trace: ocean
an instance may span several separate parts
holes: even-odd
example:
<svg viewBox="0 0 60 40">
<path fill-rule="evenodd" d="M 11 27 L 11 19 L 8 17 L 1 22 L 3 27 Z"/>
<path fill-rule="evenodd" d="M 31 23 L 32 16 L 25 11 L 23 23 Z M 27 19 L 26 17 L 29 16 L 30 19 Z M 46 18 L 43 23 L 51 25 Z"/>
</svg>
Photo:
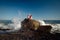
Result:
<svg viewBox="0 0 60 40">
<path fill-rule="evenodd" d="M 50 24 L 60 24 L 60 20 L 44 20 L 45 23 Z M 10 20 L 0 20 L 0 23 L 9 24 L 10 23 L 14 23 Z"/>
<path fill-rule="evenodd" d="M 45 20 L 44 19 L 45 23 L 49 24 L 47 23 L 52 24 L 60 24 L 60 20 Z"/>
</svg>

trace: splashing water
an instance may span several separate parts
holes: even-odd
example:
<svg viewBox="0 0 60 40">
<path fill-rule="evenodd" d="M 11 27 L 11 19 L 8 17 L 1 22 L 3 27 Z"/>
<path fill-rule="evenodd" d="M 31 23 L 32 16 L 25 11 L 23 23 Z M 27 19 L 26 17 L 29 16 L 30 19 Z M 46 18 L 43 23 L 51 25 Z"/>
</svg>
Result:
<svg viewBox="0 0 60 40">
<path fill-rule="evenodd" d="M 21 27 L 21 20 L 20 22 L 19 18 L 13 18 L 12 23 L 13 21 L 14 29 L 15 30 L 19 30 Z"/>
<path fill-rule="evenodd" d="M 56 33 L 60 33 L 60 24 L 51 24 L 52 27 L 51 32 L 51 33 L 55 34 Z"/>
<path fill-rule="evenodd" d="M 42 20 L 38 20 L 40 23 L 40 25 L 46 25 L 44 21 Z"/>
<path fill-rule="evenodd" d="M 52 29 L 51 29 L 50 33 L 55 34 L 56 33 L 60 33 L 60 24 L 47 24 L 42 20 L 38 20 L 40 23 L 40 25 L 51 25 Z"/>
<path fill-rule="evenodd" d="M 21 22 L 19 18 L 14 18 L 11 20 L 13 23 L 6 25 L 2 23 L 0 23 L 0 28 L 3 29 L 12 29 L 10 30 L 6 30 L 6 32 L 10 32 L 20 30 L 21 28 Z"/>
<path fill-rule="evenodd" d="M 10 29 L 12 30 L 7 30 L 7 32 L 9 32 L 19 30 L 21 29 L 21 25 L 22 17 L 22 12 L 21 14 L 19 10 L 18 14 L 19 13 L 18 17 L 14 17 L 11 21 L 12 21 L 12 23 L 7 25 L 1 24 L 0 23 L 0 28 L 5 29 Z M 24 14 L 24 13 L 23 12 L 23 14 Z"/>
</svg>

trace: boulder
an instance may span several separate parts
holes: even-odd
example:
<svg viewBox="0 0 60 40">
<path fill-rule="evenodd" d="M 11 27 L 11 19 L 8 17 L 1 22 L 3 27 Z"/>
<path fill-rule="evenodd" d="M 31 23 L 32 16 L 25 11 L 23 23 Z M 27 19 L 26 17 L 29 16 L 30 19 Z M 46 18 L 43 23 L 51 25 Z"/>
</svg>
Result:
<svg viewBox="0 0 60 40">
<path fill-rule="evenodd" d="M 21 25 L 24 29 L 25 28 L 36 30 L 39 28 L 40 24 L 38 21 L 31 19 L 32 20 L 25 18 L 27 19 L 24 19 L 21 23 Z"/>
<path fill-rule="evenodd" d="M 51 25 L 41 25 L 40 22 L 32 19 L 31 20 L 26 18 L 21 22 L 21 26 L 25 29 L 29 29 L 41 31 L 46 32 L 50 32 L 51 28 L 52 28 Z"/>
<path fill-rule="evenodd" d="M 51 28 L 53 28 L 49 25 L 41 25 L 40 22 L 33 19 L 26 19 L 28 18 L 24 19 L 21 23 L 22 29 L 24 29 L 22 34 L 26 37 L 28 38 L 31 37 L 29 38 L 34 38 L 34 40 L 39 40 L 43 38 L 46 39 L 49 37 L 50 38 L 49 36 Z M 47 36 L 47 37 L 46 38 L 46 36 Z"/>
</svg>

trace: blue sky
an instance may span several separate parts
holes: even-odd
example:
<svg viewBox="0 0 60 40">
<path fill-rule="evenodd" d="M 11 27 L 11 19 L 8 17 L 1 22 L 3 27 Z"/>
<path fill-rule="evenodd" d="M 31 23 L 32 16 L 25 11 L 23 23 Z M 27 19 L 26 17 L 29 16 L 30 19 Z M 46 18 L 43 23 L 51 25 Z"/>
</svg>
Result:
<svg viewBox="0 0 60 40">
<path fill-rule="evenodd" d="M 12 19 L 13 17 L 18 17 L 19 16 L 20 17 L 22 15 L 22 18 L 26 17 L 27 16 L 27 14 L 32 14 L 34 19 L 45 19 L 45 20 L 60 20 L 60 0 L 0 0 L 0 19 L 8 20 L 8 19 L 10 20 L 10 19 Z M 19 13 L 21 13 L 19 14 Z M 20 15 L 20 14 L 22 14 Z"/>
</svg>

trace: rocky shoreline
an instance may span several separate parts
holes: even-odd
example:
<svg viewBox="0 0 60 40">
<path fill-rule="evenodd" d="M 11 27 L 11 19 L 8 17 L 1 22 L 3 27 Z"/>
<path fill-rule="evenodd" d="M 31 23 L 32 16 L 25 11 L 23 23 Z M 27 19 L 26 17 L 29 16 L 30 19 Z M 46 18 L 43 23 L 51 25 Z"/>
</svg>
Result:
<svg viewBox="0 0 60 40">
<path fill-rule="evenodd" d="M 0 34 L 0 40 L 60 40 L 60 34 L 58 33 L 54 34 L 48 33 L 42 33 L 44 32 L 39 33 L 38 31 L 33 31 L 29 30 L 31 31 L 19 31 L 15 33 L 12 33 Z"/>
<path fill-rule="evenodd" d="M 40 23 L 39 22 L 34 20 L 25 19 L 21 22 L 22 28 L 16 32 L 9 33 L 1 34 L 0 35 L 0 40 L 60 40 L 60 34 L 59 33 L 53 34 L 50 33 L 51 27 L 50 25 L 44 25 L 46 26 L 40 25 L 39 26 Z"/>
</svg>

